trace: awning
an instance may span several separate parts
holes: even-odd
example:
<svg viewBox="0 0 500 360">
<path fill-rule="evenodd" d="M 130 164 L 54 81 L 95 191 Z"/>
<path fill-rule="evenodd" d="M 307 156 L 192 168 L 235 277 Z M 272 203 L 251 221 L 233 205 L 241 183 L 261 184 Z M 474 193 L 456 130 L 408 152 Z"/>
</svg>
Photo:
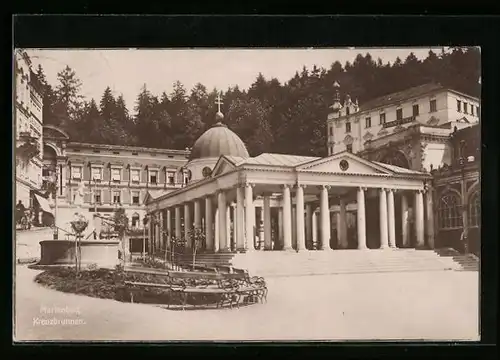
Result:
<svg viewBox="0 0 500 360">
<path fill-rule="evenodd" d="M 52 210 L 47 200 L 47 199 L 44 198 L 36 194 L 35 195 L 35 196 L 39 204 L 43 211 L 49 213 L 53 215 Z"/>
</svg>

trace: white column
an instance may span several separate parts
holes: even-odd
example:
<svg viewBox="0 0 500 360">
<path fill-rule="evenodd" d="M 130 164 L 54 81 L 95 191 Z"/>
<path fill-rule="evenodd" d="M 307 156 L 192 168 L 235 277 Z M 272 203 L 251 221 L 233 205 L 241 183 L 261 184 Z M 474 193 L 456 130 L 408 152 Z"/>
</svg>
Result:
<svg viewBox="0 0 500 360">
<path fill-rule="evenodd" d="M 322 186 L 320 196 L 320 215 L 321 235 L 321 239 L 320 250 L 330 250 L 330 233 L 331 235 L 330 226 L 330 213 L 328 199 L 328 192 L 329 186 Z"/>
<path fill-rule="evenodd" d="M 261 249 L 264 243 L 265 234 L 264 225 L 264 211 L 263 207 L 260 207 L 259 212 L 259 217 L 258 226 L 256 227 L 259 241 L 258 248 Z"/>
<path fill-rule="evenodd" d="M 304 199 L 303 186 L 299 184 L 296 191 L 296 220 L 297 230 L 296 228 L 297 248 L 296 246 L 297 251 L 303 251 L 306 249 L 305 244 L 305 227 L 304 220 L 305 222 L 304 215 Z"/>
<path fill-rule="evenodd" d="M 284 242 L 283 241 L 283 207 L 279 207 L 278 212 L 278 245 L 276 246 L 278 249 L 281 248 Z"/>
<path fill-rule="evenodd" d="M 205 233 L 206 249 L 209 250 L 213 250 L 214 239 L 213 238 L 213 217 L 212 204 L 212 200 L 210 196 L 205 197 Z"/>
<path fill-rule="evenodd" d="M 312 216 L 312 220 L 311 218 L 312 226 L 312 248 L 314 249 L 318 249 L 318 241 L 317 237 L 318 231 L 318 221 L 317 212 L 314 210 L 313 209 Z"/>
<path fill-rule="evenodd" d="M 403 192 L 401 195 L 401 210 L 402 232 L 402 243 L 403 247 L 407 247 L 410 245 L 409 242 L 409 214 L 408 203 L 406 195 Z"/>
<path fill-rule="evenodd" d="M 389 246 L 392 248 L 396 248 L 395 224 L 395 217 L 394 194 L 394 190 L 392 189 L 388 189 L 387 194 L 388 219 L 388 226 Z"/>
<path fill-rule="evenodd" d="M 417 238 L 416 244 L 416 248 L 421 248 L 425 246 L 424 239 L 424 211 L 423 196 L 423 192 L 419 190 L 415 194 L 415 202 L 416 216 L 415 227 Z"/>
<path fill-rule="evenodd" d="M 338 228 L 340 231 L 340 247 L 344 249 L 348 248 L 347 233 L 346 211 L 346 202 L 344 198 L 340 198 L 340 219 L 339 223 Z"/>
<path fill-rule="evenodd" d="M 311 249 L 312 249 L 312 214 L 313 214 L 312 210 L 312 206 L 309 202 L 305 205 L 306 209 L 305 230 L 305 236 L 306 248 Z"/>
<path fill-rule="evenodd" d="M 292 250 L 292 237 L 291 230 L 292 226 L 291 215 L 291 206 L 290 189 L 290 185 L 284 185 L 283 188 L 283 250 Z"/>
<path fill-rule="evenodd" d="M 236 214 L 235 218 L 236 220 L 236 249 L 239 251 L 245 249 L 245 243 L 244 212 L 244 188 L 239 185 L 236 189 L 237 194 Z"/>
<path fill-rule="evenodd" d="M 291 209 L 291 224 L 292 244 L 292 248 L 296 249 L 297 238 L 297 234 L 296 227 L 297 229 L 296 216 L 296 208 L 294 204 L 292 202 Z"/>
<path fill-rule="evenodd" d="M 171 209 L 169 208 L 167 209 L 166 210 L 166 214 L 167 238 L 167 248 L 171 248 L 172 230 L 172 221 L 171 216 L 172 218 Z"/>
<path fill-rule="evenodd" d="M 191 244 L 190 231 L 192 227 L 191 217 L 190 208 L 190 204 L 185 202 L 184 207 L 184 237 L 186 241 L 186 248 L 192 248 Z"/>
<path fill-rule="evenodd" d="M 380 244 L 380 249 L 384 249 L 388 247 L 388 230 L 387 207 L 387 199 L 386 190 L 383 188 L 379 190 L 379 212 Z"/>
<path fill-rule="evenodd" d="M 157 242 L 157 246 L 159 250 L 163 249 L 164 247 L 164 219 L 163 212 L 161 209 L 159 212 L 159 222 L 160 220 L 159 229 L 159 237 Z M 126 252 L 128 251 L 126 248 Z"/>
<path fill-rule="evenodd" d="M 218 193 L 218 203 L 219 225 L 219 251 L 227 251 L 227 210 L 226 195 L 224 191 L 220 190 Z"/>
<path fill-rule="evenodd" d="M 214 229 L 215 234 L 213 244 L 213 251 L 218 253 L 219 249 L 220 227 L 219 222 L 219 215 L 220 213 L 218 207 L 217 207 L 215 211 L 214 222 Z"/>
<path fill-rule="evenodd" d="M 360 187 L 357 191 L 357 219 L 358 241 L 358 249 L 362 250 L 367 248 L 366 239 L 365 206 L 365 188 Z"/>
<path fill-rule="evenodd" d="M 246 251 L 255 251 L 254 242 L 254 231 L 253 229 L 255 221 L 255 210 L 253 202 L 253 185 L 246 182 L 245 187 L 245 247 Z"/>
<path fill-rule="evenodd" d="M 200 200 L 198 199 L 194 201 L 194 227 L 197 228 L 201 229 L 201 207 Z"/>
<path fill-rule="evenodd" d="M 222 250 L 229 252 L 231 248 L 231 211 L 232 207 L 231 204 L 227 204 L 226 207 L 226 241 L 225 248 Z"/>
<path fill-rule="evenodd" d="M 264 249 L 267 250 L 272 250 L 271 226 L 271 213 L 270 198 L 269 194 L 265 194 L 263 202 L 264 202 L 263 206 L 264 220 Z"/>
<path fill-rule="evenodd" d="M 180 206 L 176 206 L 174 211 L 175 221 L 175 236 L 177 240 L 181 239 L 182 234 L 181 231 L 181 210 Z"/>
<path fill-rule="evenodd" d="M 434 249 L 434 239 L 435 235 L 434 228 L 434 215 L 433 202 L 432 191 L 430 188 L 426 193 L 425 195 L 426 199 L 426 208 L 427 212 L 426 227 L 427 233 L 426 231 L 427 239 L 427 244 L 430 249 Z"/>
</svg>

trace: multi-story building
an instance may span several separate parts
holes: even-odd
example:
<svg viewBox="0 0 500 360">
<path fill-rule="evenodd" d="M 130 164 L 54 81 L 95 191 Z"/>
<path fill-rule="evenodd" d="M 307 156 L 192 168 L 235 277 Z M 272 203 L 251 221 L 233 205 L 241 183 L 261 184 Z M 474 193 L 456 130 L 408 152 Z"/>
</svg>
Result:
<svg viewBox="0 0 500 360">
<path fill-rule="evenodd" d="M 14 53 L 14 92 L 15 96 L 14 103 L 15 144 L 16 178 L 16 199 L 22 201 L 23 205 L 27 207 L 32 205 L 34 194 L 38 193 L 42 184 L 43 148 L 43 139 L 42 135 L 43 121 L 42 115 L 43 111 L 43 93 L 42 86 L 33 72 L 31 68 L 31 62 L 29 57 L 26 52 L 20 49 L 16 49 Z"/>
<path fill-rule="evenodd" d="M 434 175 L 433 181 L 425 185 L 433 200 L 430 209 L 437 214 L 433 228 L 436 229 L 436 247 L 449 246 L 462 249 L 463 232 L 466 228 L 471 250 L 477 253 L 479 249 L 479 229 L 480 199 L 479 178 L 480 148 L 479 143 L 480 101 L 476 98 L 436 84 L 426 84 L 378 98 L 361 105 L 352 101 L 347 94 L 342 105 L 340 99 L 339 84 L 335 82 L 336 94 L 327 121 L 328 141 L 327 146 L 329 155 L 347 150 L 371 161 L 395 165 L 412 170 L 429 172 Z M 415 204 L 411 198 L 407 203 L 409 221 L 414 221 Z"/>
<path fill-rule="evenodd" d="M 477 125 L 460 130 L 455 131 L 450 138 L 452 150 L 452 160 L 450 164 L 445 164 L 432 171 L 435 190 L 437 221 L 436 245 L 442 247 L 453 247 L 461 249 L 467 244 L 470 251 L 479 254 L 480 250 L 481 201 L 480 186 L 480 126 Z M 466 228 L 466 238 L 462 237 Z"/>
<path fill-rule="evenodd" d="M 71 142 L 67 134 L 63 131 L 52 126 L 46 126 L 44 130 L 45 142 L 44 162 L 45 166 L 44 178 L 49 181 L 56 175 L 57 199 L 51 205 L 54 209 L 57 226 L 66 230 L 77 208 L 75 201 L 78 192 L 83 192 L 84 198 L 82 209 L 90 221 L 95 212 L 105 217 L 111 216 L 117 208 L 123 208 L 130 221 L 130 227 L 141 227 L 145 213 L 143 203 L 147 196 L 154 197 L 182 187 L 189 181 L 189 172 L 183 167 L 187 160 L 189 150 L 175 150 L 83 143 Z"/>
<path fill-rule="evenodd" d="M 478 124 L 480 117 L 479 99 L 433 83 L 419 86 L 378 98 L 361 105 L 351 100 L 350 96 L 346 95 L 343 105 L 340 100 L 339 84 L 335 82 L 336 94 L 327 120 L 328 142 L 328 153 L 332 154 L 347 150 L 372 160 L 388 163 L 416 170 L 430 170 L 451 161 L 450 147 L 447 143 L 452 130 Z"/>
</svg>

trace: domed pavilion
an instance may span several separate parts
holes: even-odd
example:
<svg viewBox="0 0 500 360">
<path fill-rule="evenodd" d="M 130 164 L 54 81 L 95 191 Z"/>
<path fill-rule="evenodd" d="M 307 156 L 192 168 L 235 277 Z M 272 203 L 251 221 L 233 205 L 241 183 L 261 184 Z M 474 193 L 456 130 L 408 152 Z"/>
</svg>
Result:
<svg viewBox="0 0 500 360">
<path fill-rule="evenodd" d="M 203 133 L 196 141 L 191 150 L 189 161 L 185 166 L 188 170 L 191 182 L 200 180 L 210 175 L 216 164 L 221 156 L 228 156 L 233 158 L 244 159 L 249 158 L 249 154 L 244 143 L 237 134 L 230 130 L 222 121 L 224 117 L 219 107 L 216 117 L 217 122 L 210 128 Z"/>
</svg>

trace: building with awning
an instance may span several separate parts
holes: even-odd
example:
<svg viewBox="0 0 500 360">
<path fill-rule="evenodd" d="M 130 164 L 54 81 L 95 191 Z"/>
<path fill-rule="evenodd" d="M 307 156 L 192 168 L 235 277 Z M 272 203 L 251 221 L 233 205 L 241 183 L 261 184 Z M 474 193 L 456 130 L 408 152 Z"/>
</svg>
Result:
<svg viewBox="0 0 500 360">
<path fill-rule="evenodd" d="M 53 211 L 47 199 L 37 194 L 34 194 L 35 198 L 39 205 L 41 210 L 54 216 Z"/>
</svg>

